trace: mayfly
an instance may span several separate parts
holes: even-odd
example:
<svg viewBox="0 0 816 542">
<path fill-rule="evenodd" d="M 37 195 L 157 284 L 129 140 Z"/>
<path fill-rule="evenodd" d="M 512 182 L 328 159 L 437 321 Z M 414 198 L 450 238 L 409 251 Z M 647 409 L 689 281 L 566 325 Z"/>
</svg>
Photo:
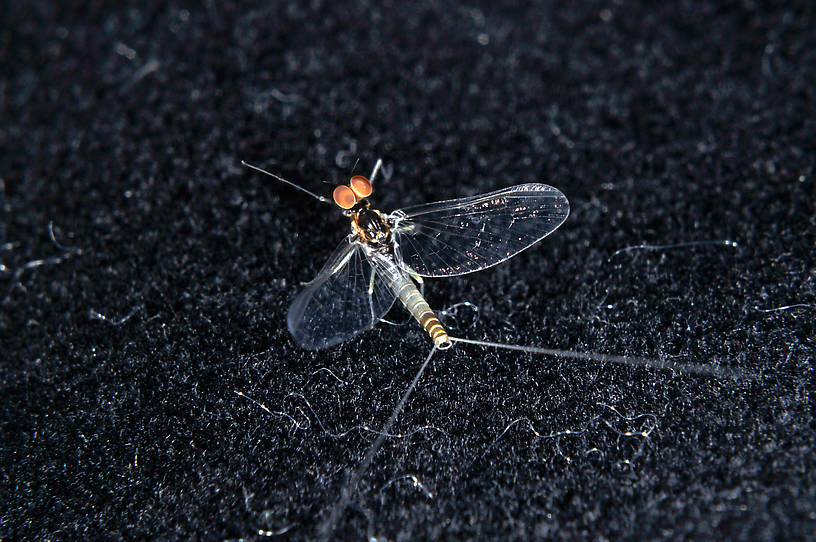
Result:
<svg viewBox="0 0 816 542">
<path fill-rule="evenodd" d="M 373 181 L 380 167 L 379 161 L 370 178 L 359 175 L 352 176 L 347 184 L 338 186 L 333 190 L 333 201 L 350 220 L 350 231 L 315 278 L 297 295 L 288 312 L 287 323 L 292 336 L 301 347 L 314 350 L 331 347 L 374 327 L 398 299 L 428 334 L 438 350 L 452 346 L 451 338 L 417 286 L 424 277 L 451 277 L 476 272 L 501 263 L 533 245 L 556 230 L 568 218 L 570 207 L 566 196 L 553 186 L 537 183 L 521 184 L 480 195 L 408 207 L 386 214 L 372 207 L 368 199 L 373 192 Z M 329 200 L 298 187 L 325 203 Z M 248 166 L 268 174 L 273 174 L 244 163 Z"/>
<path fill-rule="evenodd" d="M 690 363 L 680 364 L 670 360 L 556 349 L 451 337 L 429 306 L 417 284 L 423 285 L 422 277 L 451 277 L 479 271 L 503 262 L 535 244 L 556 230 L 570 215 L 569 201 L 560 190 L 542 183 L 521 184 L 480 195 L 408 207 L 386 214 L 371 207 L 368 199 L 373 192 L 373 183 L 383 163 L 379 159 L 369 179 L 359 175 L 351 177 L 348 184 L 335 187 L 331 200 L 265 170 L 242 161 L 243 165 L 270 176 L 307 194 L 321 202 L 339 207 L 350 222 L 350 231 L 315 277 L 294 299 L 287 316 L 288 327 L 296 342 L 305 349 L 316 350 L 334 346 L 374 327 L 399 299 L 433 340 L 433 352 L 449 348 L 456 342 L 555 356 L 661 369 L 670 369 L 722 377 L 741 377 L 740 373 L 715 366 Z"/>
<path fill-rule="evenodd" d="M 399 299 L 432 339 L 433 346 L 375 441 L 369 448 L 360 466 L 346 481 L 337 502 L 318 531 L 324 539 L 329 539 L 347 504 L 359 478 L 364 474 L 436 351 L 449 348 L 456 342 L 564 357 L 663 369 L 674 369 L 720 377 L 743 378 L 740 372 L 707 365 L 679 364 L 670 361 L 587 352 L 579 352 L 450 337 L 416 285 L 425 277 L 447 277 L 467 274 L 497 265 L 535 244 L 556 230 L 568 217 L 570 209 L 567 197 L 556 188 L 540 183 L 521 184 L 481 195 L 409 207 L 386 214 L 371 207 L 368 198 L 373 192 L 373 182 L 382 164 L 378 160 L 370 179 L 358 175 L 333 190 L 333 201 L 350 220 L 350 231 L 315 278 L 297 295 L 288 312 L 287 320 L 290 333 L 301 347 L 314 350 L 331 347 L 374 327 Z M 267 174 L 308 194 L 324 203 L 332 201 L 258 167 L 242 162 L 246 166 Z"/>
</svg>

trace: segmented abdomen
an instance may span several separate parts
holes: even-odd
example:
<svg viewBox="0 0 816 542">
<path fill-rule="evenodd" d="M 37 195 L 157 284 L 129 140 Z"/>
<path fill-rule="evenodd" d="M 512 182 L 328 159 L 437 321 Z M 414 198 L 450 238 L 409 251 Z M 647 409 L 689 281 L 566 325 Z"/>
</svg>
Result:
<svg viewBox="0 0 816 542">
<path fill-rule="evenodd" d="M 420 324 L 423 328 L 431 337 L 437 347 L 441 349 L 445 349 L 451 346 L 450 338 L 435 314 L 430 308 L 427 302 L 414 284 L 410 279 L 403 277 L 402 280 L 393 286 L 398 297 L 412 315 Z"/>
<path fill-rule="evenodd" d="M 369 260 L 381 277 L 418 322 L 431 337 L 436 347 L 440 349 L 445 349 L 451 347 L 452 343 L 446 331 L 414 283 L 398 265 L 390 254 L 383 254 L 372 251 L 368 254 Z"/>
</svg>

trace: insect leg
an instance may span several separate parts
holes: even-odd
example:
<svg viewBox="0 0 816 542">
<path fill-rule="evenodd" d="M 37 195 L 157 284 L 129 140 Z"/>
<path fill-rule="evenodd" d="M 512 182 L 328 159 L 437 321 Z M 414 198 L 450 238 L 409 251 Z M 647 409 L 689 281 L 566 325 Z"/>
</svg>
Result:
<svg viewBox="0 0 816 542">
<path fill-rule="evenodd" d="M 425 296 L 424 289 L 424 282 L 421 276 L 412 272 L 409 271 L 409 274 L 414 281 L 419 285 L 420 292 L 423 297 Z"/>
<path fill-rule="evenodd" d="M 424 298 L 424 282 L 421 276 L 415 274 L 409 271 L 408 272 L 410 277 L 418 283 L 421 294 Z M 395 322 L 388 320 L 382 317 L 379 321 L 393 325 L 405 325 L 411 321 L 412 317 L 409 316 L 407 319 L 401 322 Z M 373 276 L 372 281 L 373 283 Z"/>
<path fill-rule="evenodd" d="M 372 323 L 376 323 L 376 319 L 373 306 L 373 296 L 374 288 L 375 272 L 376 272 L 374 268 L 372 268 L 370 280 L 368 290 L 368 297 L 370 312 Z"/>
<path fill-rule="evenodd" d="M 279 181 L 299 190 L 326 204 L 333 205 L 333 203 L 327 198 L 316 194 L 301 186 L 256 166 L 250 164 L 242 160 L 241 163 L 247 167 L 272 177 Z"/>
<path fill-rule="evenodd" d="M 382 166 L 382 159 L 378 159 L 373 169 L 370 177 L 369 182 L 373 185 L 375 178 Z"/>
</svg>

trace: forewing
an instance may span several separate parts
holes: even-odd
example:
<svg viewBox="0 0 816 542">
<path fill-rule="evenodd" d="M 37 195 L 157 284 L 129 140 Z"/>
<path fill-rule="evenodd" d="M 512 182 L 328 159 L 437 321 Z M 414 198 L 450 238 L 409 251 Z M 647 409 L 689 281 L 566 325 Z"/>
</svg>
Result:
<svg viewBox="0 0 816 542">
<path fill-rule="evenodd" d="M 297 296 L 290 307 L 287 319 L 289 329 L 296 342 L 303 348 L 314 350 L 325 348 L 341 343 L 360 333 L 373 327 L 388 311 L 394 302 L 395 296 L 378 272 L 376 272 L 367 259 L 364 246 L 353 240 L 348 239 L 343 241 L 318 274 Z"/>
<path fill-rule="evenodd" d="M 395 253 L 398 263 L 408 271 L 426 277 L 454 276 L 478 271 L 502 262 L 539 241 L 559 227 L 569 215 L 568 199 L 556 188 L 543 184 L 522 184 L 482 195 L 410 207 L 397 211 L 390 216 L 394 223 Z"/>
</svg>

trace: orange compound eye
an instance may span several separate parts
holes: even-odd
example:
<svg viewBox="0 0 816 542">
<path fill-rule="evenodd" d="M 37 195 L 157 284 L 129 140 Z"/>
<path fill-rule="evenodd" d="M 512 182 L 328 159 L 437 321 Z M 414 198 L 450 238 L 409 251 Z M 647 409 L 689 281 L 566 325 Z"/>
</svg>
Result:
<svg viewBox="0 0 816 542">
<path fill-rule="evenodd" d="M 367 178 L 357 175 L 359 176 L 353 176 L 350 180 L 349 185 L 358 198 L 362 199 L 370 196 L 373 191 L 373 188 L 370 182 Z"/>
<path fill-rule="evenodd" d="M 342 185 L 335 188 L 333 195 L 334 202 L 340 207 L 344 209 L 351 209 L 357 202 L 357 197 L 350 187 Z"/>
</svg>

